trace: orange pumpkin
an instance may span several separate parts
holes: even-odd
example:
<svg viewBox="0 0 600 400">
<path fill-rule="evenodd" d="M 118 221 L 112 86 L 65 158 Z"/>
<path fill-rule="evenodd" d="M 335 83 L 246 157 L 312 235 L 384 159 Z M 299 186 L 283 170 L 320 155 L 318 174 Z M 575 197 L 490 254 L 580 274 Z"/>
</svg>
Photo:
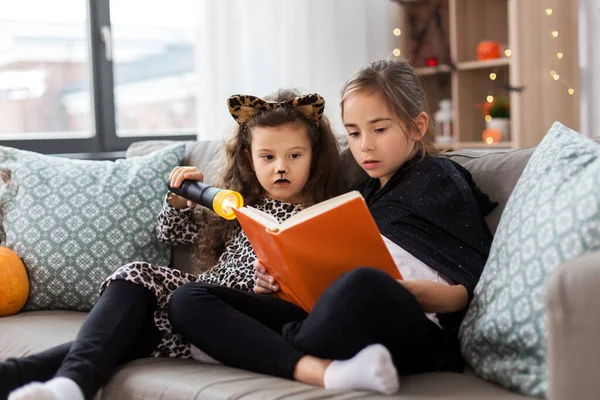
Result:
<svg viewBox="0 0 600 400">
<path fill-rule="evenodd" d="M 15 314 L 22 309 L 29 295 L 29 282 L 26 270 L 22 262 L 15 252 L 9 248 L 0 246 L 0 317 L 8 316 Z"/>
<path fill-rule="evenodd" d="M 489 41 L 483 41 L 478 44 L 476 52 L 478 60 L 485 60 L 496 59 L 501 57 L 501 48 L 499 42 Z"/>
</svg>

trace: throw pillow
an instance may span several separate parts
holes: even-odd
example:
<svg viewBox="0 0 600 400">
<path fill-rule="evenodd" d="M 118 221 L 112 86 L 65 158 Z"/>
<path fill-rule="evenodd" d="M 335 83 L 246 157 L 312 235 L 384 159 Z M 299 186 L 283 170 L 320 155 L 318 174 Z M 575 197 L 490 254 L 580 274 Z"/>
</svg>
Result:
<svg viewBox="0 0 600 400">
<path fill-rule="evenodd" d="M 461 328 L 460 337 L 463 356 L 479 375 L 523 394 L 542 397 L 546 396 L 548 387 L 547 376 L 545 306 L 546 284 L 553 271 L 564 262 L 600 248 L 600 145 L 557 123 L 555 123 L 533 154 L 508 201 L 497 230 L 488 260 Z"/>
<path fill-rule="evenodd" d="M 170 247 L 158 241 L 156 232 L 157 216 L 161 209 L 167 189 L 167 179 L 170 172 L 184 158 L 184 144 L 176 144 L 144 156 L 114 162 L 75 160 L 50 156 L 0 146 L 0 177 L 4 182 L 0 192 L 0 202 L 2 221 L 2 245 L 11 248 L 21 257 L 27 269 L 30 281 L 30 296 L 23 310 L 44 310 L 59 309 L 87 311 L 96 303 L 100 285 L 107 276 L 123 264 L 140 259 L 153 264 L 168 265 L 170 258 Z"/>
</svg>

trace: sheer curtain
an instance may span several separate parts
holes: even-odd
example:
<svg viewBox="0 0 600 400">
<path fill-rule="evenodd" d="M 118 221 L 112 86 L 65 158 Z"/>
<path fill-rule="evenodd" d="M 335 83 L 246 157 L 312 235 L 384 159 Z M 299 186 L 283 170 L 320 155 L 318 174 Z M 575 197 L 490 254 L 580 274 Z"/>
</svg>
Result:
<svg viewBox="0 0 600 400">
<path fill-rule="evenodd" d="M 580 124 L 581 128 L 581 132 L 587 136 L 593 137 L 600 136 L 600 121 L 598 117 L 600 114 L 600 52 L 598 52 L 598 41 L 600 38 L 600 0 L 579 0 L 579 42 L 580 64 L 580 107 L 581 119 Z"/>
<path fill-rule="evenodd" d="M 389 0 L 205 0 L 200 3 L 197 42 L 197 71 L 200 81 L 198 97 L 198 140 L 220 139 L 231 133 L 234 124 L 226 108 L 226 100 L 230 94 L 243 93 L 263 96 L 282 88 L 296 88 L 304 92 L 318 92 L 326 99 L 326 115 L 332 119 L 335 131 L 342 132 L 339 104 L 341 86 L 358 68 L 368 62 L 389 56 L 394 48 L 395 37 L 392 32 L 398 15 L 396 3 Z"/>
</svg>

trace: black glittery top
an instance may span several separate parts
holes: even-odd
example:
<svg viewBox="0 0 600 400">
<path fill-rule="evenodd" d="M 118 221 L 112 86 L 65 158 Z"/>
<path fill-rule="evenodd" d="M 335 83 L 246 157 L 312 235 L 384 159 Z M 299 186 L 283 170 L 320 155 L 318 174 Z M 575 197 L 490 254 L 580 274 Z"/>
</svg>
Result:
<svg viewBox="0 0 600 400">
<path fill-rule="evenodd" d="M 497 203 L 492 203 L 487 195 L 478 188 L 467 170 L 452 160 L 441 157 L 425 157 L 422 161 L 418 155 L 403 165 L 381 189 L 378 179 L 371 178 L 359 185 L 358 189 L 365 199 L 382 235 L 386 237 L 454 283 L 464 285 L 471 299 L 475 286 L 479 279 L 490 251 L 492 236 L 483 218 L 496 207 Z"/>
</svg>

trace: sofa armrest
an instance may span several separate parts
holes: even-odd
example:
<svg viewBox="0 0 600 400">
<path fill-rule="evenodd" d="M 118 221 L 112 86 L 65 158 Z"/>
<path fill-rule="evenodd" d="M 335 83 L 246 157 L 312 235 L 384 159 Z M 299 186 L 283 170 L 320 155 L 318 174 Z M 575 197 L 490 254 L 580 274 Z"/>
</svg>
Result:
<svg viewBox="0 0 600 400">
<path fill-rule="evenodd" d="M 550 279 L 546 301 L 548 328 L 549 399 L 592 399 L 600 395 L 600 380 L 598 376 L 600 363 L 600 250 L 580 258 L 568 262 L 561 266 Z"/>
</svg>

